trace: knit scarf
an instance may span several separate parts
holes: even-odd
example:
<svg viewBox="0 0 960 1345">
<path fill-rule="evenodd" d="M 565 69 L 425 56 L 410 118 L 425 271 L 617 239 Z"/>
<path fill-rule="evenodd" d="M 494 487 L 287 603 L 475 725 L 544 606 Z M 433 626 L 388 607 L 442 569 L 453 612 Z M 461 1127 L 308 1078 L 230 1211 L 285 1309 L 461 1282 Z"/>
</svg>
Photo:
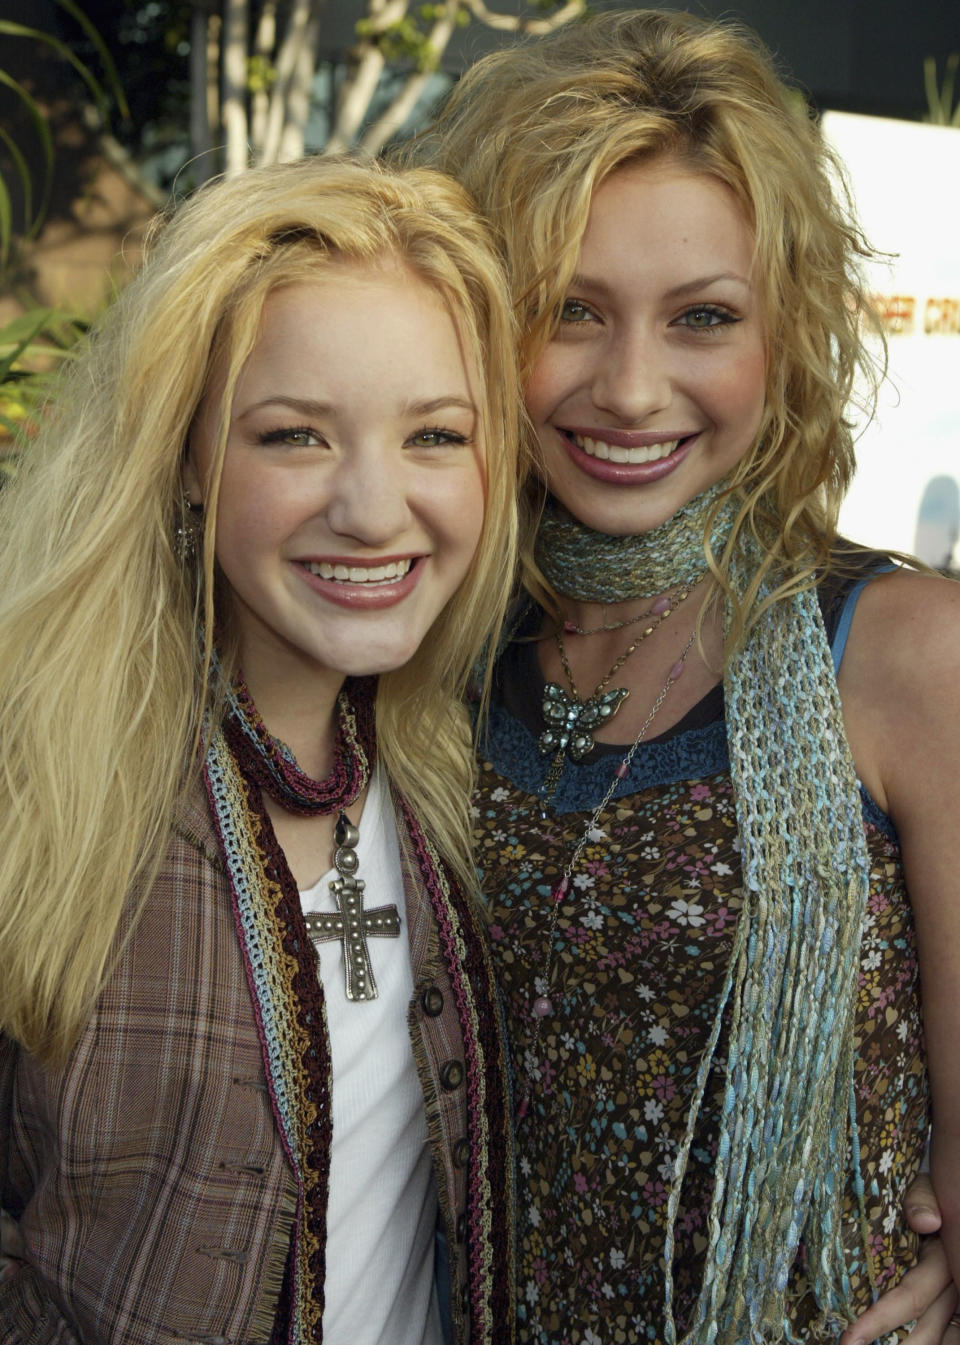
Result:
<svg viewBox="0 0 960 1345">
<path fill-rule="evenodd" d="M 235 921 L 257 1021 L 269 1091 L 282 1145 L 296 1180 L 297 1206 L 291 1251 L 274 1329 L 274 1339 L 301 1345 L 320 1340 L 324 1300 L 325 1244 L 332 1126 L 329 1108 L 331 1069 L 324 1002 L 314 950 L 304 922 L 298 890 L 263 803 L 264 790 L 291 812 L 328 814 L 352 804 L 366 786 L 374 763 L 373 678 L 350 682 L 340 694 L 333 770 L 325 780 L 316 783 L 300 771 L 288 747 L 269 735 L 241 679 L 229 688 L 225 723 L 212 735 L 203 767 L 207 793 L 228 870 Z"/>
<path fill-rule="evenodd" d="M 329 814 L 350 805 L 366 786 L 375 761 L 374 678 L 349 679 L 338 700 L 333 769 L 324 781 L 314 781 L 300 770 L 289 748 L 269 735 L 242 680 L 230 687 L 224 724 L 211 736 L 203 767 L 207 793 L 228 872 L 234 917 L 255 1014 L 275 1122 L 296 1183 L 297 1204 L 286 1274 L 273 1321 L 250 1323 L 257 1338 L 271 1334 L 275 1345 L 318 1345 L 322 1341 L 329 1164 L 332 1139 L 330 1054 L 323 992 L 296 885 L 263 803 L 264 791 L 294 813 Z M 440 962 L 449 976 L 460 1036 L 448 1026 L 450 1044 L 462 1042 L 470 1155 L 464 1216 L 469 1294 L 461 1308 L 478 1345 L 511 1345 L 514 1339 L 513 1226 L 501 1216 L 514 1207 L 508 1064 L 503 1044 L 502 1013 L 479 910 L 452 877 L 407 803 L 395 793 L 401 848 L 431 911 Z M 439 1100 L 426 1107 L 428 1130 L 435 1144 L 442 1138 Z M 420 1075 L 428 1072 L 424 1047 L 413 1043 Z"/>
<path fill-rule="evenodd" d="M 727 737 L 742 857 L 743 902 L 726 977 L 675 1164 L 667 1210 L 665 1336 L 675 1343 L 673 1267 L 678 1207 L 694 1131 L 723 1024 L 728 1025 L 729 1041 L 704 1280 L 685 1341 L 690 1345 L 737 1344 L 791 1338 L 785 1312 L 785 1291 L 801 1238 L 806 1246 L 806 1273 L 826 1323 L 846 1325 L 849 1281 L 841 1238 L 843 1195 L 849 1171 L 860 1202 L 861 1233 L 872 1280 L 873 1272 L 865 1221 L 853 1091 L 853 1031 L 861 933 L 867 900 L 869 869 L 858 782 L 845 734 L 832 659 L 816 593 L 810 590 L 778 600 L 762 616 L 723 671 Z M 538 540 L 537 565 L 560 593 L 587 601 L 612 602 L 658 594 L 703 572 L 705 531 L 715 555 L 727 541 L 737 512 L 736 500 L 722 481 L 648 534 L 613 538 L 586 528 L 550 501 Z M 761 544 L 743 528 L 729 565 L 733 589 L 740 597 L 764 559 Z M 761 602 L 778 582 L 767 575 L 758 597 Z"/>
</svg>

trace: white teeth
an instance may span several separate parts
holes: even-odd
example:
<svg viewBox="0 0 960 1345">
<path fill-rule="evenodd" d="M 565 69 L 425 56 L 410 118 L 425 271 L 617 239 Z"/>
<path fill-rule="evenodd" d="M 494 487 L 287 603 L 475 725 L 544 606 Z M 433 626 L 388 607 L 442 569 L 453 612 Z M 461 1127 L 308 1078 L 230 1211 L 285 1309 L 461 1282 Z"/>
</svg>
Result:
<svg viewBox="0 0 960 1345">
<path fill-rule="evenodd" d="M 408 559 L 374 567 L 336 565 L 326 562 L 307 562 L 306 567 L 311 573 L 326 580 L 331 580 L 362 584 L 388 581 L 403 577 L 411 569 L 412 559 Z"/>
<path fill-rule="evenodd" d="M 657 461 L 670 455 L 677 447 L 680 441 L 676 439 L 646 446 L 629 448 L 608 444 L 604 441 L 584 436 L 570 435 L 574 443 L 589 455 L 601 460 L 607 460 L 620 464 L 638 465 Z"/>
</svg>

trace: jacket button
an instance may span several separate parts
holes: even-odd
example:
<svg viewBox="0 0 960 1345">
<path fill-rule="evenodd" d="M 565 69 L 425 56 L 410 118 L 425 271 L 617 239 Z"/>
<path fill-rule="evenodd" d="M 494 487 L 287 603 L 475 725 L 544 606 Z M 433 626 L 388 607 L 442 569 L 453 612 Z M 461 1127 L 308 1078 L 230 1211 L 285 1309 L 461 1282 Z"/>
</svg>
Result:
<svg viewBox="0 0 960 1345">
<path fill-rule="evenodd" d="M 440 1081 L 443 1088 L 448 1091 L 454 1090 L 462 1084 L 464 1077 L 464 1065 L 458 1060 L 450 1060 L 443 1065 L 440 1074 Z"/>
<path fill-rule="evenodd" d="M 453 1157 L 454 1163 L 457 1168 L 462 1168 L 466 1167 L 469 1161 L 471 1152 L 469 1140 L 465 1137 L 456 1141 L 453 1148 Z"/>
<path fill-rule="evenodd" d="M 438 987 L 430 986 L 422 993 L 421 1000 L 422 1008 L 427 1015 L 433 1018 L 437 1017 L 443 1012 L 444 1000 L 442 993 Z"/>
<path fill-rule="evenodd" d="M 465 1214 L 461 1214 L 457 1219 L 456 1230 L 456 1239 L 458 1243 L 463 1243 L 466 1238 L 466 1218 Z"/>
</svg>

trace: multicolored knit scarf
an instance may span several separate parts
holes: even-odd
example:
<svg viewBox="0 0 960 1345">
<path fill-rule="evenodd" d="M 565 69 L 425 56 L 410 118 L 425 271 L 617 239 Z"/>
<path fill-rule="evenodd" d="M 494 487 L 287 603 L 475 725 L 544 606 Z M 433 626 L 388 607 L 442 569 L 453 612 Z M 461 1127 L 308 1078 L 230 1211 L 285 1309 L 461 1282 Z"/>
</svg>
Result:
<svg viewBox="0 0 960 1345">
<path fill-rule="evenodd" d="M 338 700 L 338 726 L 332 773 L 319 783 L 301 773 L 288 747 L 269 735 L 242 680 L 235 681 L 227 696 L 228 715 L 210 742 L 203 767 L 207 793 L 229 873 L 237 931 L 242 948 L 264 1056 L 269 1090 L 284 1150 L 296 1179 L 298 1198 L 294 1240 L 273 1339 L 306 1344 L 320 1339 L 324 1300 L 325 1241 L 332 1128 L 329 1110 L 331 1067 L 324 1004 L 314 950 L 304 922 L 298 889 L 263 804 L 263 790 L 290 811 L 325 815 L 350 805 L 366 786 L 375 760 L 374 679 L 359 679 L 345 686 Z"/>
<path fill-rule="evenodd" d="M 351 804 L 365 787 L 375 762 L 374 678 L 349 679 L 338 701 L 338 730 L 331 775 L 317 783 L 300 771 L 288 747 L 269 736 L 242 681 L 230 688 L 224 725 L 212 735 L 204 763 L 206 789 L 228 871 L 235 922 L 255 1012 L 275 1121 L 297 1185 L 297 1208 L 285 1282 L 274 1322 L 255 1324 L 278 1345 L 317 1345 L 322 1340 L 329 1163 L 332 1139 L 330 1054 L 323 992 L 296 885 L 263 804 L 263 790 L 289 811 L 328 814 Z M 479 908 L 459 888 L 407 804 L 395 794 L 401 847 L 431 908 L 441 960 L 449 977 L 462 1038 L 470 1154 L 465 1216 L 469 1301 L 462 1306 L 477 1345 L 511 1345 L 514 1339 L 513 1227 L 494 1215 L 514 1208 L 508 1071 L 500 1005 Z M 440 1143 L 439 1101 L 427 1108 L 427 1126 L 433 1142 Z M 413 1049 L 422 1075 L 428 1070 L 423 1045 Z"/>
<path fill-rule="evenodd" d="M 720 1127 L 704 1281 L 686 1341 L 691 1345 L 739 1345 L 790 1336 L 784 1295 L 801 1238 L 806 1246 L 807 1274 L 826 1322 L 846 1325 L 849 1283 L 840 1235 L 845 1181 L 850 1171 L 863 1208 L 853 1089 L 853 1029 L 861 934 L 868 892 L 869 868 L 858 783 L 844 728 L 831 655 L 815 590 L 780 599 L 765 612 L 723 671 L 727 736 L 742 855 L 743 904 L 726 979 L 672 1176 L 666 1235 L 666 1339 L 675 1342 L 673 1279 L 676 1217 L 693 1134 L 723 1026 L 729 1030 L 725 1101 Z M 738 508 L 721 481 L 649 534 L 613 538 L 590 530 L 550 503 L 540 532 L 536 561 L 558 592 L 587 601 L 611 602 L 656 595 L 704 570 L 705 528 L 715 555 L 727 541 Z M 729 572 L 734 591 L 742 596 L 765 558 L 761 544 L 741 530 Z M 762 601 L 777 583 L 767 576 L 758 597 Z M 872 1277 L 872 1261 L 864 1225 L 864 1249 Z"/>
</svg>

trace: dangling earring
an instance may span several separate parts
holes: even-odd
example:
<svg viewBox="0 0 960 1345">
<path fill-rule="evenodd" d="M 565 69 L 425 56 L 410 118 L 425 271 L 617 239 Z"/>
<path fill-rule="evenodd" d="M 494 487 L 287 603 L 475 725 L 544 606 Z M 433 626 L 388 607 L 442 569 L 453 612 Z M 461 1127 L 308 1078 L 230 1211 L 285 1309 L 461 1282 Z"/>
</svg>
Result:
<svg viewBox="0 0 960 1345">
<path fill-rule="evenodd" d="M 181 497 L 181 506 L 180 515 L 174 530 L 174 550 L 178 562 L 185 566 L 193 561 L 196 555 L 201 524 L 198 515 L 202 518 L 202 505 L 193 503 L 185 490 Z"/>
</svg>

